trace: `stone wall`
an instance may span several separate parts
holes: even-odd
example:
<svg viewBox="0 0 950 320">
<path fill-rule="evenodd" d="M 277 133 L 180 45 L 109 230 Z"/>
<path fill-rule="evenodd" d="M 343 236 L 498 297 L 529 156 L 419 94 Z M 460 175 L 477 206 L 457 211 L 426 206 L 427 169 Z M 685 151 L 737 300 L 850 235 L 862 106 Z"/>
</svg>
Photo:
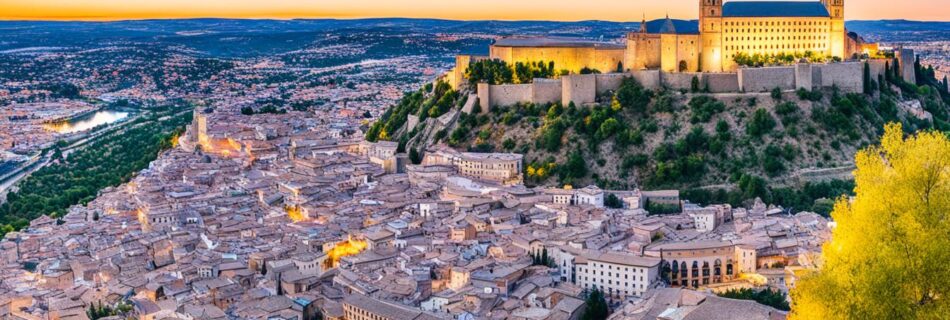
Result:
<svg viewBox="0 0 950 320">
<path fill-rule="evenodd" d="M 577 106 L 581 106 L 587 104 L 596 102 L 596 75 L 592 74 L 581 75 L 576 75 L 562 76 L 562 105 L 566 106 L 573 102 Z"/>
<path fill-rule="evenodd" d="M 885 70 L 885 66 L 892 64 L 889 59 L 869 59 L 868 62 L 872 79 L 877 81 L 879 75 L 884 77 Z"/>
<path fill-rule="evenodd" d="M 702 73 L 676 73 L 662 72 L 660 76 L 663 86 L 676 90 L 684 89 L 689 91 L 691 88 L 692 80 L 694 77 L 701 82 Z M 699 83 L 699 88 L 702 89 L 702 82 Z"/>
<path fill-rule="evenodd" d="M 491 106 L 506 106 L 513 105 L 520 102 L 529 102 L 532 98 L 532 84 L 507 84 L 503 85 L 498 85 L 490 86 L 490 97 L 489 101 Z"/>
<path fill-rule="evenodd" d="M 914 64 L 916 59 L 916 56 L 913 49 L 900 48 L 898 51 L 897 59 L 898 58 L 900 62 L 899 70 L 901 74 L 904 81 L 910 83 L 916 83 L 916 76 L 914 68 Z"/>
<path fill-rule="evenodd" d="M 490 111 L 492 106 L 491 104 L 490 91 L 491 86 L 487 83 L 477 83 L 477 93 L 478 101 L 482 113 L 486 113 Z"/>
<path fill-rule="evenodd" d="M 795 66 L 795 89 L 801 89 L 812 90 L 815 84 L 814 80 L 816 71 L 811 64 L 799 64 Z"/>
<path fill-rule="evenodd" d="M 551 103 L 560 101 L 565 106 L 572 102 L 578 106 L 596 102 L 596 96 L 618 88 L 625 77 L 633 77 L 646 88 L 653 90 L 663 87 L 679 90 L 690 90 L 694 76 L 699 80 L 700 89 L 708 88 L 711 93 L 750 92 L 767 92 L 777 87 L 783 90 L 825 88 L 836 86 L 846 92 L 859 92 L 863 90 L 863 62 L 846 62 L 829 64 L 802 64 L 790 66 L 755 68 L 742 68 L 736 73 L 669 73 L 656 70 L 644 70 L 625 73 L 589 74 L 583 75 L 579 74 L 564 76 L 560 79 L 536 79 L 530 84 L 487 85 L 483 83 L 478 85 L 478 96 L 483 112 L 487 112 L 491 106 L 506 106 L 518 103 Z M 871 65 L 872 76 L 883 70 L 883 62 L 874 61 Z"/>
<path fill-rule="evenodd" d="M 607 74 L 599 74 L 595 75 L 596 94 L 599 95 L 603 94 L 608 91 L 616 90 L 621 86 L 622 81 L 625 77 L 629 77 L 631 75 L 624 73 L 611 73 Z"/>
<path fill-rule="evenodd" d="M 556 70 L 566 69 L 572 72 L 578 72 L 585 67 L 598 70 L 602 72 L 612 72 L 616 70 L 618 63 L 623 62 L 626 49 L 622 48 L 592 47 L 512 47 L 493 45 L 489 46 L 490 58 L 503 60 L 513 65 L 518 62 L 528 63 L 541 61 L 548 62 L 554 61 Z"/>
<path fill-rule="evenodd" d="M 562 89 L 562 81 L 554 79 L 533 79 L 532 90 L 530 102 L 543 104 L 557 102 L 561 101 Z"/>
<path fill-rule="evenodd" d="M 703 85 L 709 84 L 707 85 L 711 93 L 722 93 L 739 92 L 739 84 L 738 75 L 735 73 L 706 73 L 703 78 Z"/>
<path fill-rule="evenodd" d="M 794 66 L 786 67 L 741 68 L 738 71 L 738 79 L 740 91 L 749 92 L 762 92 L 771 90 L 777 87 L 783 90 L 790 90 L 795 89 L 796 82 L 795 75 L 796 71 Z"/>
<path fill-rule="evenodd" d="M 634 78 L 643 86 L 648 89 L 654 90 L 661 87 L 660 74 L 660 70 L 643 70 L 641 71 L 635 71 L 624 75 L 629 76 Z"/>
<path fill-rule="evenodd" d="M 471 114 L 472 110 L 473 110 L 476 103 L 478 103 L 478 96 L 475 94 L 469 94 L 469 95 L 465 103 L 462 108 L 462 112 L 467 114 Z"/>
<path fill-rule="evenodd" d="M 812 80 L 814 86 L 827 88 L 836 86 L 844 92 L 849 92 L 854 93 L 863 91 L 863 72 L 864 62 L 843 62 L 845 63 L 821 64 L 812 65 L 813 75 L 817 74 L 817 76 L 813 76 Z"/>
</svg>

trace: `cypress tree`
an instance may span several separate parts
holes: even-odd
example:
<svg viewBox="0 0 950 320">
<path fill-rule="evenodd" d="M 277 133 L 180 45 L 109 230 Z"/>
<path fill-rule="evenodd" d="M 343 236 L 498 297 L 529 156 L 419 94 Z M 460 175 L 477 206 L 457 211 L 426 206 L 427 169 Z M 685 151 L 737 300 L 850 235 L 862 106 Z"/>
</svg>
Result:
<svg viewBox="0 0 950 320">
<path fill-rule="evenodd" d="M 917 85 L 919 85 L 923 83 L 925 78 L 923 72 L 922 73 L 923 70 L 920 63 L 920 58 L 921 57 L 917 56 L 914 63 L 915 77 L 915 81 Z"/>
<path fill-rule="evenodd" d="M 879 73 L 878 77 L 878 81 L 879 91 L 882 93 L 887 92 L 887 86 L 884 75 L 880 75 Z"/>
<path fill-rule="evenodd" d="M 893 66 L 891 70 L 893 74 L 892 75 L 892 81 L 898 82 L 896 81 L 902 80 L 900 69 L 901 67 L 899 60 L 894 59 L 894 63 Z"/>
<path fill-rule="evenodd" d="M 546 265 L 548 264 L 549 256 L 548 258 L 548 253 L 546 248 L 545 247 L 542 251 L 541 257 L 539 262 L 541 262 L 538 264 Z"/>
<path fill-rule="evenodd" d="M 863 77 L 864 93 L 869 95 L 872 94 L 871 80 L 869 63 L 866 60 L 864 64 Z"/>
</svg>

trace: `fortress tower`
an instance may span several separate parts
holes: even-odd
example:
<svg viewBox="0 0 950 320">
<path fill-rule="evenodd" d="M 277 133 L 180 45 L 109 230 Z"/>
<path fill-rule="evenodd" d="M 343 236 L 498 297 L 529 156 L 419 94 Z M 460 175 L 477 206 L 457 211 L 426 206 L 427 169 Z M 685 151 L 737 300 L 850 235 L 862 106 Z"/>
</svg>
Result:
<svg viewBox="0 0 950 320">
<path fill-rule="evenodd" d="M 831 56 L 846 59 L 845 52 L 845 41 L 847 31 L 844 28 L 844 0 L 821 0 L 821 3 L 828 9 L 828 13 L 831 17 L 830 29 L 828 39 L 830 42 L 829 49 Z"/>
<path fill-rule="evenodd" d="M 821 3 L 826 7 L 830 17 L 830 28 L 829 32 L 830 50 L 830 55 L 836 57 L 846 59 L 845 47 L 846 32 L 844 18 L 844 0 L 821 0 Z"/>
<path fill-rule="evenodd" d="M 701 37 L 701 55 L 699 59 L 702 63 L 700 67 L 702 72 L 722 72 L 722 29 L 723 25 L 722 20 L 722 0 L 700 0 L 699 26 Z"/>
</svg>

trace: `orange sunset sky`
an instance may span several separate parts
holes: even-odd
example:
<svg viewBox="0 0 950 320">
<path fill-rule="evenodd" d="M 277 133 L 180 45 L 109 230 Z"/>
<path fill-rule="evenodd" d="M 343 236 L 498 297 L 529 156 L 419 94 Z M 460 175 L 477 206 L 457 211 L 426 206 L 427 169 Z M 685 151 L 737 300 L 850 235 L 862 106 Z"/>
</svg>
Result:
<svg viewBox="0 0 950 320">
<path fill-rule="evenodd" d="M 435 18 L 470 20 L 492 19 L 501 20 L 556 20 L 571 21 L 592 19 L 619 21 L 639 21 L 643 13 L 650 19 L 663 17 L 668 13 L 672 18 L 696 19 L 698 0 L 487 0 L 469 1 L 447 0 L 0 0 L 0 20 L 119 20 L 123 19 L 215 17 L 228 18 L 337 18 L 341 19 L 379 17 Z M 846 0 L 846 20 L 895 19 L 950 21 L 950 0 Z"/>
</svg>

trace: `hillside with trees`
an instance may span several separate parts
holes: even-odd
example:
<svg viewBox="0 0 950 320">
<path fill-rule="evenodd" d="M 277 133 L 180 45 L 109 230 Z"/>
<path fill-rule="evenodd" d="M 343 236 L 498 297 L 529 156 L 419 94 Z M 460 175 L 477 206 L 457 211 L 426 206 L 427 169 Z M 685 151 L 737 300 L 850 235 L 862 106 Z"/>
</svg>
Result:
<svg viewBox="0 0 950 320">
<path fill-rule="evenodd" d="M 443 143 L 463 151 L 484 152 L 513 152 L 525 155 L 525 183 L 530 186 L 595 185 L 606 189 L 623 190 L 637 188 L 682 190 L 687 198 L 700 203 L 726 202 L 738 205 L 755 197 L 799 210 L 811 210 L 827 215 L 832 209 L 832 199 L 853 189 L 853 183 L 843 180 L 853 168 L 853 156 L 860 148 L 877 143 L 887 122 L 901 123 L 907 132 L 928 129 L 950 131 L 950 95 L 932 73 L 917 66 L 922 76 L 916 83 L 904 83 L 897 69 L 889 66 L 885 76 L 875 79 L 866 74 L 864 93 L 846 93 L 836 89 L 720 94 L 707 93 L 695 80 L 691 90 L 646 89 L 632 78 L 625 79 L 617 90 L 599 96 L 595 105 L 523 104 L 491 108 L 485 112 L 458 113 L 456 121 L 443 128 L 426 128 L 425 118 L 438 117 L 464 104 L 467 92 L 459 93 L 440 83 L 409 94 L 370 128 L 367 139 L 400 141 L 400 152 L 407 152 L 416 163 L 428 145 Z M 498 81 L 519 82 L 490 62 L 484 64 L 478 76 L 489 79 L 505 73 Z M 417 115 L 422 120 L 414 129 L 404 128 L 407 113 Z M 915 101 L 933 120 L 909 112 Z"/>
<path fill-rule="evenodd" d="M 49 150 L 51 162 L 17 184 L 17 191 L 8 193 L 6 200 L 0 207 L 0 234 L 22 229 L 32 220 L 44 214 L 55 218 L 62 217 L 70 206 L 87 203 L 95 198 L 101 189 L 126 183 L 138 172 L 148 167 L 160 152 L 174 146 L 177 142 L 177 138 L 184 130 L 184 126 L 191 122 L 191 109 L 174 106 L 150 108 L 146 113 L 124 125 L 106 133 L 85 145 L 67 154 L 59 149 L 63 142 Z"/>
</svg>

